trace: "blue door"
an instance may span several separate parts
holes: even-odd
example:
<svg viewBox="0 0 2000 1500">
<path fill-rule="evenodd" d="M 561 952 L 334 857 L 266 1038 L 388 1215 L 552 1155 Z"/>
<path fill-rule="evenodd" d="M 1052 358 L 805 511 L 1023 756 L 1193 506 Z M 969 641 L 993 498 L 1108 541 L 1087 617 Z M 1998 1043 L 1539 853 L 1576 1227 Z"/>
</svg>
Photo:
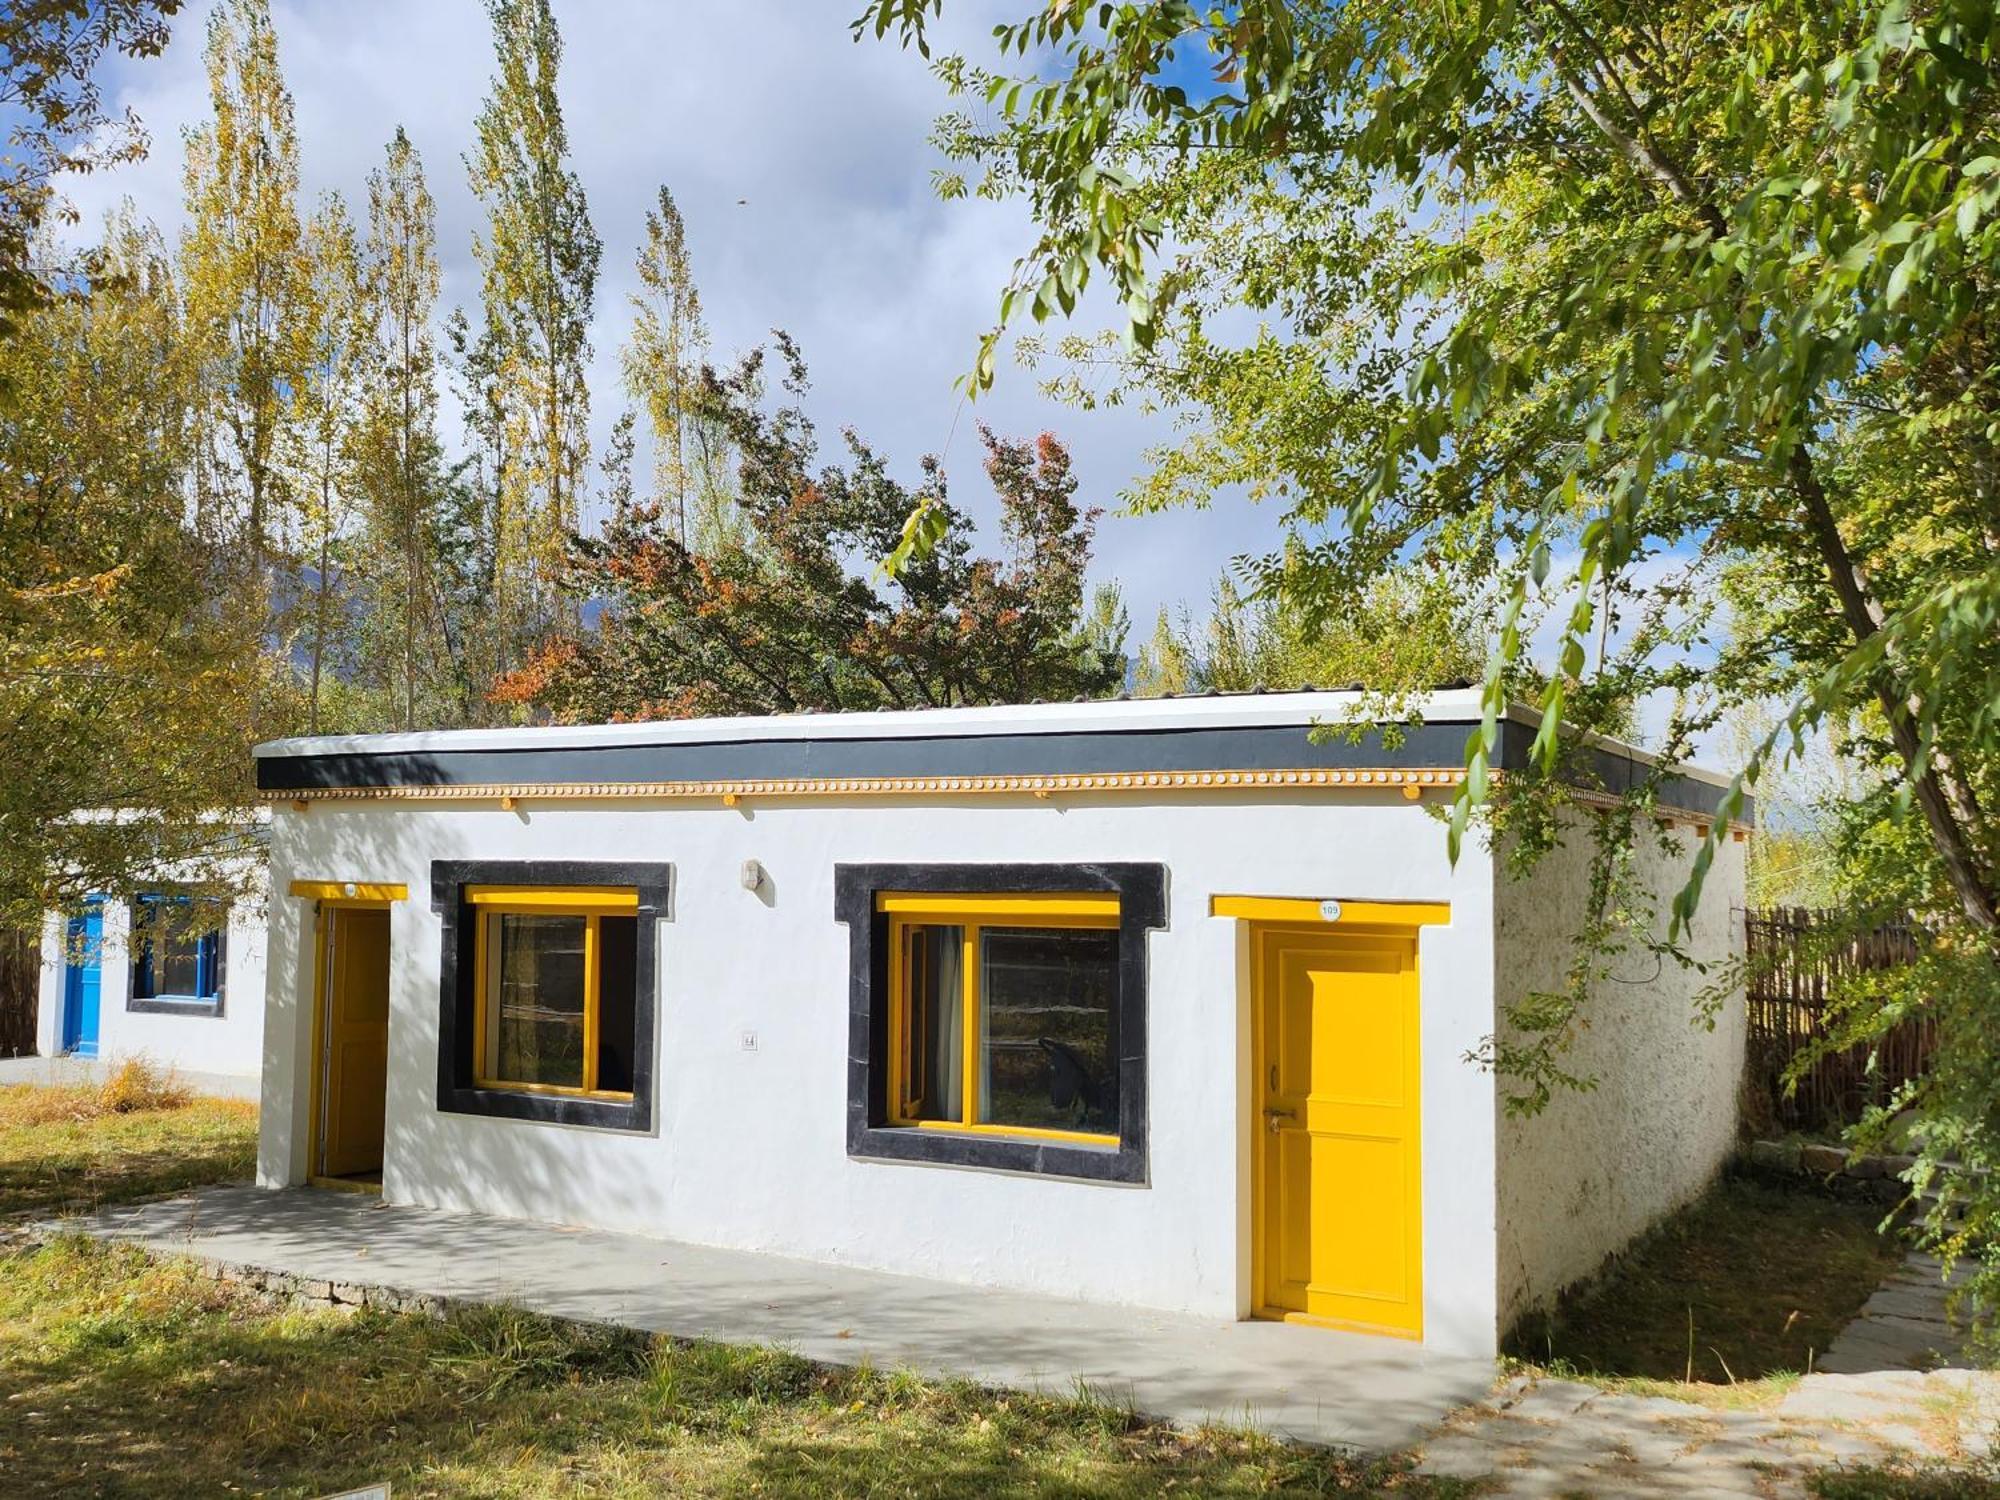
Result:
<svg viewBox="0 0 2000 1500">
<path fill-rule="evenodd" d="M 103 907 L 93 902 L 83 913 L 70 919 L 66 928 L 64 1009 L 61 1044 L 62 1052 L 95 1058 L 98 1049 L 101 984 L 101 954 L 103 931 Z"/>
</svg>

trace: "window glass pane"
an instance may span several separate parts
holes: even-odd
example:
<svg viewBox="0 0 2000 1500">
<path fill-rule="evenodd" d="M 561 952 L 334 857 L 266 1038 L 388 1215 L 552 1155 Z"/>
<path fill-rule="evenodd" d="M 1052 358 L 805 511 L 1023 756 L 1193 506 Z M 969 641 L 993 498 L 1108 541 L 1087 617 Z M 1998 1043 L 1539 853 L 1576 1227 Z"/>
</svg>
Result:
<svg viewBox="0 0 2000 1500">
<path fill-rule="evenodd" d="M 179 997 L 213 997 L 217 992 L 218 966 L 214 960 L 219 947 L 215 929 L 223 918 L 219 902 L 171 895 L 141 897 L 133 907 L 132 947 L 135 956 L 133 990 L 134 998 Z M 203 947 L 207 947 L 210 961 L 203 963 Z"/>
<path fill-rule="evenodd" d="M 132 993 L 135 998 L 153 998 L 162 991 L 157 981 L 160 902 L 158 897 L 141 897 L 132 906 L 130 944 L 133 972 Z"/>
<path fill-rule="evenodd" d="M 963 1121 L 963 926 L 954 925 L 914 925 L 903 928 L 903 967 L 906 989 L 903 1014 L 902 1119 Z"/>
<path fill-rule="evenodd" d="M 489 917 L 489 1023 L 492 1028 L 490 1063 L 496 1080 L 581 1088 L 584 1081 L 585 935 L 587 920 L 584 916 L 501 913 Z"/>
<path fill-rule="evenodd" d="M 598 1056 L 597 1087 L 604 1091 L 631 1092 L 633 1084 L 637 918 L 606 916 L 600 918 L 600 1005 L 597 1033 Z"/>
<path fill-rule="evenodd" d="M 184 910 L 166 915 L 164 938 L 155 948 L 155 978 L 158 993 L 166 995 L 194 996 L 202 994 L 199 971 L 200 940 L 189 931 L 190 916 Z"/>
<path fill-rule="evenodd" d="M 982 928 L 981 933 L 980 1123 L 1116 1133 L 1118 1120 L 1116 1021 L 1118 934 L 1112 929 Z"/>
</svg>

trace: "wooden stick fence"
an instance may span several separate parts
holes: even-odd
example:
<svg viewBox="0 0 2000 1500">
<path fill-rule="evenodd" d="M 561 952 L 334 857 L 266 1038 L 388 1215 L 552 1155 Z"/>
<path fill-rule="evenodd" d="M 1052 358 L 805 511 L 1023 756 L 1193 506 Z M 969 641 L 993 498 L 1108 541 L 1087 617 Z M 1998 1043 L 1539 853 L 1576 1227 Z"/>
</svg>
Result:
<svg viewBox="0 0 2000 1500">
<path fill-rule="evenodd" d="M 1843 933 L 1844 913 L 1804 908 L 1768 908 L 1746 912 L 1748 969 L 1748 1064 L 1753 1084 L 1765 1090 L 1776 1123 L 1790 1129 L 1826 1132 L 1857 1120 L 1865 1108 L 1926 1071 L 1936 1044 L 1935 1025 L 1925 1017 L 1900 1023 L 1878 1041 L 1825 1053 L 1807 1066 L 1789 1097 L 1783 1083 L 1794 1058 L 1830 1035 L 1829 1006 L 1834 990 L 1846 975 L 1899 966 L 1917 957 L 1923 931 L 1912 921 L 1891 922 L 1859 934 Z"/>
<path fill-rule="evenodd" d="M 37 936 L 23 929 L 0 926 L 0 1058 L 32 1054 L 35 1048 L 39 973 Z"/>
</svg>

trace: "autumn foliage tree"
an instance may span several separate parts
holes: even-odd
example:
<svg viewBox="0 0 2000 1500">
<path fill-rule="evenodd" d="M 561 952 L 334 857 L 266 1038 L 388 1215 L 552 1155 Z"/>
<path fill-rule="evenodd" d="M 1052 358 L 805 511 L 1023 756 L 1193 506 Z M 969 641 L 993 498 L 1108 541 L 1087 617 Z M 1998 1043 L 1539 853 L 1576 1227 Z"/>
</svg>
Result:
<svg viewBox="0 0 2000 1500">
<path fill-rule="evenodd" d="M 704 417 L 727 434 L 737 465 L 736 525 L 707 552 L 681 542 L 678 516 L 662 499 L 619 506 L 599 537 L 573 540 L 570 589 L 602 607 L 596 627 L 554 637 L 501 686 L 501 695 L 569 722 L 742 713 L 926 707 L 1098 695 L 1117 688 L 1123 661 L 1089 642 L 1082 628 L 1083 584 L 1097 512 L 1078 507 L 1067 451 L 1052 435 L 1026 445 L 981 432 L 1008 556 L 976 555 L 967 518 L 946 499 L 942 466 L 926 458 L 920 492 L 936 502 L 947 522 L 942 540 L 926 557 L 885 582 L 871 564 L 892 549 L 918 496 L 892 476 L 885 461 L 849 430 L 844 463 L 819 464 L 814 426 L 800 404 L 808 384 L 796 346 L 778 336 L 786 404 L 770 410 L 762 397 L 767 353 L 756 350 L 725 375 L 704 370 L 699 395 Z"/>
</svg>

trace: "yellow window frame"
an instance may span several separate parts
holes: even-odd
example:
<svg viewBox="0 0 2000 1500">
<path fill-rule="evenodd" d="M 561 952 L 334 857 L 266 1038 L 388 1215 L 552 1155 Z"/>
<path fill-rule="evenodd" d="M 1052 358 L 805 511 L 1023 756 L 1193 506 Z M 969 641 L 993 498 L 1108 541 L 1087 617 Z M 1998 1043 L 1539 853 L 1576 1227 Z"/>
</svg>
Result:
<svg viewBox="0 0 2000 1500">
<path fill-rule="evenodd" d="M 971 1135 L 1054 1140 L 1113 1147 L 1121 1144 L 1120 1135 L 979 1122 L 979 1043 L 983 1007 L 978 960 L 982 929 L 989 926 L 1114 930 L 1119 926 L 1119 899 L 1116 894 L 1084 893 L 967 894 L 878 893 L 875 909 L 889 918 L 889 976 L 888 1101 L 890 1122 L 895 1126 Z M 911 928 L 954 925 L 962 928 L 961 995 L 961 1118 L 957 1120 L 920 1120 L 912 1117 L 906 1077 L 907 1040 L 914 1026 L 905 960 Z"/>
<path fill-rule="evenodd" d="M 605 916 L 637 915 L 639 897 L 635 888 L 468 886 L 463 898 L 474 910 L 475 1086 L 484 1089 L 630 1102 L 633 1092 L 597 1088 L 602 952 L 600 921 Z M 497 1009 L 491 994 L 491 934 L 496 917 L 514 915 L 582 917 L 585 921 L 584 972 L 583 1083 L 582 1087 L 514 1081 L 493 1076 L 493 1060 L 497 1053 Z"/>
</svg>

